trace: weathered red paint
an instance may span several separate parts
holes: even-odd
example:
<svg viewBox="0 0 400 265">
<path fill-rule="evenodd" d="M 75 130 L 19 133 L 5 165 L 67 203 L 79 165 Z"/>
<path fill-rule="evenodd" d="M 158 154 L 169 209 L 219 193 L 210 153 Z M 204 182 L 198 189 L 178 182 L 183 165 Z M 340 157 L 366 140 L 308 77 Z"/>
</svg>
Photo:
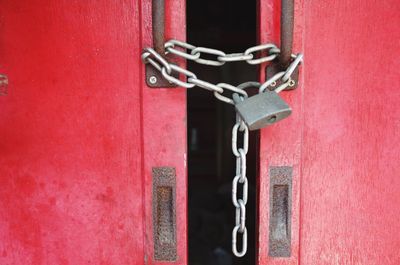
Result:
<svg viewBox="0 0 400 265">
<path fill-rule="evenodd" d="M 182 88 L 152 89 L 146 87 L 144 76 L 141 78 L 143 90 L 142 89 L 143 107 L 142 119 L 143 127 L 143 141 L 144 165 L 143 170 L 145 198 L 144 206 L 145 210 L 146 258 L 147 264 L 168 264 L 165 262 L 155 261 L 153 257 L 152 189 L 152 167 L 168 166 L 176 168 L 176 177 L 177 247 L 178 260 L 172 264 L 187 264 L 187 198 L 186 135 L 186 90 Z M 186 32 L 185 23 L 185 5 L 183 0 L 177 1 L 165 1 L 165 16 L 166 20 L 165 37 L 167 39 L 175 38 L 184 41 Z M 143 47 L 152 47 L 151 18 L 151 0 L 142 0 L 142 6 L 141 11 L 143 24 L 142 25 L 142 43 Z M 174 61 L 179 63 L 184 67 L 184 61 L 175 58 Z"/>
<path fill-rule="evenodd" d="M 144 44 L 150 44 L 150 1 L 41 1 L 4 1 L 0 2 L 0 72 L 9 76 L 8 95 L 0 97 L 0 265 L 30 264 L 163 264 L 152 262 L 152 244 L 150 219 L 151 199 L 149 191 L 151 185 L 150 170 L 151 166 L 176 166 L 178 181 L 178 264 L 186 264 L 186 171 L 185 93 L 183 89 L 150 91 L 143 83 L 144 75 L 140 55 Z M 167 17 L 167 35 L 184 39 L 184 1 L 168 1 L 170 8 Z"/>
<path fill-rule="evenodd" d="M 297 89 L 289 92 L 280 93 L 292 108 L 293 112 L 290 117 L 268 128 L 261 130 L 260 137 L 260 175 L 258 189 L 258 205 L 259 209 L 258 218 L 258 264 L 298 264 L 299 260 L 298 254 L 299 246 L 299 213 L 300 207 L 299 203 L 300 173 L 301 131 L 302 104 L 303 76 L 303 71 L 305 67 L 301 66 L 299 74 L 299 84 Z M 273 258 L 268 256 L 269 206 L 269 174 L 268 170 L 270 166 L 293 166 L 292 195 L 291 245 L 291 258 Z M 266 43 L 271 42 L 279 44 L 280 38 L 280 0 L 261 0 L 259 3 L 259 39 L 261 43 Z M 303 18 L 302 13 L 303 5 L 303 1 L 295 1 L 295 16 L 294 35 L 293 52 L 299 52 L 303 51 L 302 44 L 303 24 Z M 260 78 L 264 78 L 264 73 L 262 70 Z"/>
<path fill-rule="evenodd" d="M 399 142 L 400 93 L 397 88 L 400 84 L 400 64 L 397 59 L 400 55 L 398 41 L 400 37 L 399 24 L 400 7 L 396 1 L 302 1 L 296 1 L 295 16 L 295 33 L 294 52 L 304 51 L 305 62 L 301 69 L 301 86 L 297 90 L 281 94 L 293 108 L 292 116 L 278 124 L 262 130 L 260 152 L 259 227 L 258 264 L 400 264 L 400 225 L 398 221 L 400 216 Z M 294 166 L 292 233 L 292 254 L 290 258 L 273 258 L 268 256 L 268 244 L 269 204 L 268 199 L 269 185 L 268 167 L 272 166 Z M 260 42 L 279 41 L 279 0 L 260 0 Z"/>
<path fill-rule="evenodd" d="M 60 1 L 53 3 L 37 0 L 28 2 L 16 1 L 2 1 L 0 11 L 0 72 L 9 78 L 8 95 L 0 97 L 0 264 L 167 264 L 154 261 L 151 210 L 151 167 L 156 166 L 171 166 L 177 169 L 177 210 L 178 260 L 173 264 L 187 264 L 186 249 L 186 138 L 185 89 L 148 89 L 144 83 L 144 68 L 140 60 L 141 49 L 151 44 L 151 0 L 114 2 Z M 295 51 L 305 51 L 305 63 L 300 70 L 300 87 L 296 90 L 282 95 L 294 109 L 291 118 L 261 131 L 260 162 L 258 264 L 400 264 L 399 185 L 399 123 L 400 109 L 396 106 L 400 100 L 399 84 L 399 5 L 394 1 L 302 1 L 296 1 Z M 268 169 L 270 165 L 290 165 L 294 166 L 292 233 L 292 256 L 288 258 L 268 258 Z M 279 41 L 279 0 L 260 0 L 260 42 Z M 184 1 L 166 1 L 166 37 L 184 40 Z"/>
</svg>

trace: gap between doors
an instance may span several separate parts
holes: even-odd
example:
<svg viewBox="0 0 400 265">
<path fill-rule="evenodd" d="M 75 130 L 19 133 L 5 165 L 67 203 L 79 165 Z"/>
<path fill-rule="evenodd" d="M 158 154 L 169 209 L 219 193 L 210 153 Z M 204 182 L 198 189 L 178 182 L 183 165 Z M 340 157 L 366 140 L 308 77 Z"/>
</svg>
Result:
<svg viewBox="0 0 400 265">
<path fill-rule="evenodd" d="M 229 105 L 215 99 L 212 94 L 195 87 L 187 90 L 188 132 L 188 242 L 189 265 L 255 265 L 256 247 L 256 183 L 258 152 L 258 131 L 251 132 L 250 136 L 249 151 L 247 157 L 247 175 L 249 182 L 249 199 L 247 204 L 246 223 L 248 231 L 248 252 L 244 257 L 238 258 L 233 255 L 231 250 L 232 230 L 234 226 L 235 210 L 231 200 L 232 180 L 235 175 L 235 159 L 231 150 L 231 134 L 235 119 L 234 109 Z M 201 1 L 187 1 L 187 42 L 196 46 L 210 47 L 222 50 L 227 53 L 239 52 L 257 44 L 256 9 L 256 1 L 241 1 L 224 0 L 220 1 L 205 0 Z M 188 60 L 188 69 L 193 72 L 200 78 L 212 83 L 221 82 L 237 85 L 243 82 L 258 79 L 258 68 L 242 62 L 226 64 L 221 67 L 206 66 L 193 63 Z"/>
</svg>

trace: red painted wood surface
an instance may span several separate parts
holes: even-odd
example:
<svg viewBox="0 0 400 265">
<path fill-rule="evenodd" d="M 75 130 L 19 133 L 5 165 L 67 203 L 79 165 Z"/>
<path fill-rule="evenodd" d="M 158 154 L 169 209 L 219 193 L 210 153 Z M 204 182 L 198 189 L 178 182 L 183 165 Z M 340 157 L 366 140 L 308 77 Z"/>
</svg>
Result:
<svg viewBox="0 0 400 265">
<path fill-rule="evenodd" d="M 400 169 L 399 157 L 400 127 L 399 118 L 400 114 L 399 69 L 400 9 L 397 1 L 296 1 L 296 19 L 295 52 L 305 51 L 305 62 L 302 68 L 303 84 L 295 91 L 281 94 L 293 108 L 293 114 L 288 120 L 262 130 L 261 136 L 259 210 L 259 264 L 400 264 L 400 225 L 398 221 L 400 217 Z M 291 221 L 296 225 L 292 228 L 292 256 L 288 258 L 268 258 L 268 167 L 272 165 L 294 165 L 294 214 Z M 278 40 L 279 14 L 268 17 L 268 10 L 274 9 L 278 2 L 274 0 L 260 1 L 260 32 L 262 42 Z"/>
<path fill-rule="evenodd" d="M 144 162 L 143 175 L 144 179 L 145 201 L 144 205 L 145 209 L 146 257 L 146 264 L 170 264 L 173 262 L 165 262 L 155 261 L 153 257 L 153 230 L 152 207 L 152 167 L 160 167 L 167 166 L 176 168 L 176 203 L 177 219 L 176 223 L 177 227 L 177 250 L 178 260 L 172 264 L 187 265 L 187 151 L 186 140 L 187 136 L 186 129 L 186 89 L 182 88 L 166 89 L 151 89 L 146 86 L 142 76 L 143 116 L 143 142 Z M 165 39 L 171 39 L 172 38 L 184 41 L 186 33 L 185 22 L 185 1 L 181 0 L 177 1 L 166 1 L 166 8 L 165 13 L 166 23 Z M 152 47 L 151 16 L 151 0 L 143 0 L 141 11 L 143 24 L 141 29 L 142 35 L 142 43 L 143 47 Z M 174 58 L 173 61 L 184 67 L 184 61 Z"/>
<path fill-rule="evenodd" d="M 304 264 L 310 264 L 319 259 L 319 264 L 400 264 L 400 177 L 399 147 L 400 137 L 400 91 L 396 88 L 400 87 L 400 48 L 399 42 L 400 36 L 400 6 L 398 1 L 342 1 L 338 2 L 326 1 L 321 2 L 313 1 L 306 4 L 305 10 L 306 24 L 305 51 L 309 60 L 305 67 L 304 115 L 301 206 L 301 259 Z"/>
<path fill-rule="evenodd" d="M 301 150 L 302 106 L 303 74 L 305 67 L 301 66 L 299 76 L 299 85 L 297 89 L 289 92 L 281 92 L 280 94 L 288 104 L 292 107 L 293 111 L 290 117 L 270 127 L 261 130 L 260 137 L 260 173 L 258 189 L 258 206 L 259 210 L 258 215 L 258 264 L 282 264 L 286 265 L 293 264 L 299 264 L 299 233 L 300 193 L 300 174 L 301 170 L 300 165 Z M 269 168 L 273 166 L 288 166 L 293 167 L 292 184 L 292 207 L 291 230 L 291 256 L 288 258 L 274 258 L 268 256 L 269 216 Z M 260 43 L 266 43 L 271 42 L 279 44 L 280 40 L 280 0 L 261 0 L 259 3 L 259 39 Z M 295 53 L 302 52 L 304 24 L 303 7 L 303 1 L 295 1 L 295 18 L 293 52 Z M 263 79 L 264 75 L 262 70 L 261 77 Z"/>
<path fill-rule="evenodd" d="M 149 1 L 54 1 L 5 1 L 0 1 L 0 73 L 8 75 L 9 80 L 8 95 L 0 97 L 0 265 L 31 264 L 152 264 L 152 239 L 148 232 L 151 228 L 149 216 L 151 179 L 149 174 L 151 166 L 176 166 L 178 182 L 178 244 L 179 264 L 186 264 L 186 195 L 184 188 L 186 184 L 185 150 L 186 144 L 184 90 L 164 90 L 150 91 L 143 83 L 144 75 L 140 56 L 143 45 L 150 43 L 150 18 Z M 169 34 L 182 38 L 185 31 L 182 1 L 168 1 L 174 8 L 173 21 L 167 21 Z"/>
</svg>

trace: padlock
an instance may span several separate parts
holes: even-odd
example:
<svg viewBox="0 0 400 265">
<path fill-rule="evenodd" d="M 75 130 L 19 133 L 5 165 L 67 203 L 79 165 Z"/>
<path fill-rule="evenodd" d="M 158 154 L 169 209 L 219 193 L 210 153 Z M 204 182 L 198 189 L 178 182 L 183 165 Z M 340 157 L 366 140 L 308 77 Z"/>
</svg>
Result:
<svg viewBox="0 0 400 265">
<path fill-rule="evenodd" d="M 274 91 L 265 90 L 265 92 L 258 94 L 248 98 L 243 99 L 237 94 L 233 94 L 233 99 L 235 103 L 235 108 L 237 112 L 246 124 L 250 130 L 257 130 L 277 122 L 289 116 L 292 111 L 289 105 Z"/>
</svg>

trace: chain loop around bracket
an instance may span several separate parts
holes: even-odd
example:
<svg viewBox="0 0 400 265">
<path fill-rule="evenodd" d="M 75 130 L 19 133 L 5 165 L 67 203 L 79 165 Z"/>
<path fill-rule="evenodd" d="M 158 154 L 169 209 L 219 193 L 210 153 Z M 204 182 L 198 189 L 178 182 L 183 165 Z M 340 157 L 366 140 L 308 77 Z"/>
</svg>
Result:
<svg viewBox="0 0 400 265">
<path fill-rule="evenodd" d="M 303 54 L 291 55 L 293 60 L 287 69 L 274 75 L 260 86 L 258 82 L 247 82 L 235 87 L 229 84 L 224 83 L 220 83 L 216 85 L 197 78 L 195 74 L 188 70 L 168 62 L 164 57 L 151 48 L 145 48 L 142 54 L 142 62 L 150 64 L 161 73 L 163 77 L 171 83 L 181 87 L 190 88 L 197 86 L 213 92 L 215 97 L 221 101 L 233 105 L 236 103 L 229 97 L 223 95 L 225 89 L 238 94 L 245 98 L 247 94 L 244 89 L 251 86 L 259 86 L 259 92 L 261 93 L 281 79 L 281 85 L 273 90 L 278 93 L 286 88 L 294 85 L 294 81 L 290 77 L 303 59 Z M 228 62 L 233 62 L 244 61 L 250 64 L 258 64 L 268 62 L 275 59 L 279 56 L 280 50 L 273 44 L 263 44 L 248 48 L 244 53 L 235 53 L 227 54 L 220 50 L 203 47 L 199 47 L 177 40 L 172 39 L 164 44 L 166 54 L 170 53 L 183 58 L 194 61 L 201 64 L 216 66 L 220 66 Z M 176 72 L 185 76 L 188 81 L 184 81 L 172 75 L 172 72 Z M 216 60 L 207 59 L 201 58 L 201 54 L 205 54 L 217 56 Z M 267 52 L 268 55 L 264 57 L 254 58 L 255 54 L 260 52 Z M 246 85 L 255 83 L 257 85 Z"/>
</svg>

